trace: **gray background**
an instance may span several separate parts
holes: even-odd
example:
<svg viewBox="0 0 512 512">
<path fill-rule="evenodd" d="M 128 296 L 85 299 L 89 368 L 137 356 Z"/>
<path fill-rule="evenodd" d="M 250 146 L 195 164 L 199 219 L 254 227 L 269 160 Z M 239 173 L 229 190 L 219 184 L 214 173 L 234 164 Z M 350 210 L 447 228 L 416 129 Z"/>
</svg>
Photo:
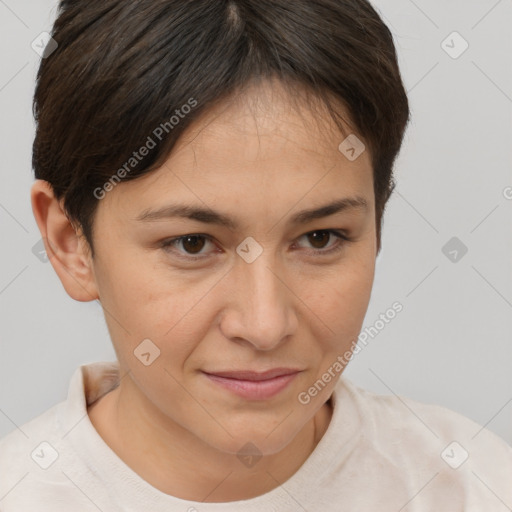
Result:
<svg viewBox="0 0 512 512">
<path fill-rule="evenodd" d="M 397 300 L 404 309 L 354 357 L 345 374 L 362 387 L 384 394 L 396 393 L 424 402 L 442 405 L 465 415 L 492 430 L 512 444 L 512 347 L 511 338 L 512 316 L 512 199 L 511 146 L 511 116 L 512 92 L 511 51 L 512 1 L 494 0 L 381 0 L 373 2 L 394 34 L 404 81 L 410 97 L 412 117 L 395 170 L 398 184 L 387 209 L 374 289 L 363 329 L 372 325 Z M 34 132 L 31 104 L 39 58 L 30 45 L 42 31 L 49 31 L 56 14 L 55 0 L 0 0 L 0 114 L 1 159 L 0 224 L 2 243 L 0 279 L 0 437 L 66 398 L 70 376 L 80 364 L 115 358 L 99 303 L 74 302 L 66 293 L 50 263 L 42 263 L 31 251 L 41 237 L 31 211 L 29 192 L 32 183 L 31 150 Z M 458 247 L 457 261 L 451 261 L 441 249 L 454 236 L 469 249 L 463 257 Z M 448 36 L 457 30 L 470 46 L 460 57 L 452 58 L 462 47 L 461 40 Z"/>
</svg>

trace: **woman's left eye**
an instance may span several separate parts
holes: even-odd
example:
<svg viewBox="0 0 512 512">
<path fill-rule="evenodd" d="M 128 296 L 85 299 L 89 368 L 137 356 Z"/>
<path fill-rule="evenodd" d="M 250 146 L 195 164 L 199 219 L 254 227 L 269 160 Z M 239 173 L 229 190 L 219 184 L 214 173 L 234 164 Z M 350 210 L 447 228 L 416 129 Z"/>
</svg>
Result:
<svg viewBox="0 0 512 512">
<path fill-rule="evenodd" d="M 314 230 L 316 231 L 309 232 L 301 236 L 310 238 L 313 242 L 313 244 L 317 244 L 321 246 L 319 249 L 318 246 L 313 245 L 313 252 L 317 253 L 321 253 L 325 254 L 337 251 L 341 249 L 349 239 L 344 233 L 336 230 Z M 328 249 L 324 249 L 324 242 L 330 240 L 331 235 L 334 235 L 337 239 L 335 243 Z"/>
<path fill-rule="evenodd" d="M 316 254 L 328 254 L 342 249 L 346 242 L 351 241 L 343 232 L 330 229 L 317 230 L 306 233 L 298 238 L 307 237 L 312 245 L 312 252 Z M 202 234 L 190 234 L 163 241 L 161 245 L 165 249 L 174 248 L 181 243 L 185 253 L 173 251 L 171 252 L 176 252 L 177 256 L 190 260 L 198 260 L 208 256 L 208 253 L 201 252 L 207 243 L 213 243 L 210 236 Z M 337 238 L 336 242 L 326 249 L 325 246 L 330 239 L 332 235 Z"/>
</svg>

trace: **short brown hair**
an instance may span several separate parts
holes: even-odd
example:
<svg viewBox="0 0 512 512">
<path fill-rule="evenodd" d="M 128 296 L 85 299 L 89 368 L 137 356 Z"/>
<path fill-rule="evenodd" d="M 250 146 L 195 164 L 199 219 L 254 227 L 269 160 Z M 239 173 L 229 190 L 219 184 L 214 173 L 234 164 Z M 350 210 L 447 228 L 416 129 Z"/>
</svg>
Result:
<svg viewBox="0 0 512 512">
<path fill-rule="evenodd" d="M 94 255 L 93 222 L 99 199 L 94 191 L 102 187 L 159 126 L 165 128 L 151 151 L 127 173 L 122 173 L 124 181 L 140 177 L 161 166 L 186 128 L 205 111 L 255 79 L 276 77 L 286 85 L 306 89 L 322 100 L 342 131 L 340 112 L 332 98 L 346 106 L 358 134 L 365 140 L 371 155 L 373 168 L 378 250 L 384 209 L 394 187 L 393 168 L 409 118 L 409 105 L 401 78 L 391 32 L 367 0 L 61 0 L 51 35 L 59 48 L 42 60 L 38 71 L 33 106 L 36 128 L 32 161 L 36 179 L 48 180 L 72 223 L 80 227 Z M 195 106 L 174 125 L 169 120 L 194 97 Z"/>
</svg>

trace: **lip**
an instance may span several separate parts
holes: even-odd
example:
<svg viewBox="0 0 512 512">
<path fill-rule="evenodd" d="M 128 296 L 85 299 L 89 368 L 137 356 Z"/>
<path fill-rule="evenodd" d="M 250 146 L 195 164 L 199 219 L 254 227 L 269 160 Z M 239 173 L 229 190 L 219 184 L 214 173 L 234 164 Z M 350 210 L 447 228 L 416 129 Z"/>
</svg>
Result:
<svg viewBox="0 0 512 512">
<path fill-rule="evenodd" d="M 203 372 L 209 380 L 228 390 L 237 395 L 250 400 L 263 400 L 271 398 L 285 389 L 295 377 L 299 374 L 301 370 L 285 368 L 277 368 L 263 372 L 243 371 L 227 371 L 211 373 Z"/>
<path fill-rule="evenodd" d="M 260 381 L 272 379 L 274 378 L 299 372 L 299 369 L 281 367 L 267 370 L 263 372 L 251 371 L 221 371 L 203 372 L 211 375 L 238 380 L 253 381 Z"/>
</svg>

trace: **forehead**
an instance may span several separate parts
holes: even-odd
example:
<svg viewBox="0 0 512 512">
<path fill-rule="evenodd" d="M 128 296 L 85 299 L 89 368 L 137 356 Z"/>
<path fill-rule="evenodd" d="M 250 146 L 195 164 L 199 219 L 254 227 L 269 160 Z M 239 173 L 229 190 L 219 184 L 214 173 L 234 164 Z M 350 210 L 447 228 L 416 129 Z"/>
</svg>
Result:
<svg viewBox="0 0 512 512">
<path fill-rule="evenodd" d="M 351 126 L 352 122 L 346 108 L 338 101 L 335 108 L 344 118 L 343 129 L 346 133 L 342 133 L 321 99 L 317 97 L 303 88 L 293 88 L 273 79 L 249 84 L 243 89 L 207 111 L 200 119 L 191 126 L 181 138 L 176 147 L 175 152 L 190 144 L 194 148 L 204 147 L 211 152 L 218 148 L 224 149 L 224 145 L 231 143 L 235 145 L 240 138 L 258 145 L 261 150 L 259 139 L 268 138 L 266 150 L 277 149 L 288 144 L 298 146 L 304 151 L 314 152 L 319 155 L 336 152 L 341 141 L 349 134 L 355 131 Z M 245 156 L 249 159 L 251 155 L 246 152 Z M 219 146 L 219 142 L 226 143 Z"/>
<path fill-rule="evenodd" d="M 353 133 L 349 125 L 345 125 L 345 133 L 341 132 L 322 103 L 309 97 L 309 102 L 302 100 L 299 94 L 294 98 L 281 85 L 265 83 L 252 86 L 209 110 L 186 130 L 163 165 L 139 179 L 123 183 L 107 195 L 107 203 L 118 204 L 133 218 L 146 208 L 162 205 L 176 197 L 205 206 L 213 204 L 242 207 L 254 202 L 264 206 L 268 201 L 290 205 L 304 198 L 310 202 L 323 203 L 326 192 L 334 198 L 351 195 L 365 196 L 369 204 L 373 198 L 368 196 L 373 184 L 373 176 L 369 152 L 365 150 L 354 160 L 349 159 L 340 149 L 346 136 Z M 349 119 L 347 114 L 343 112 L 344 119 Z"/>
</svg>

